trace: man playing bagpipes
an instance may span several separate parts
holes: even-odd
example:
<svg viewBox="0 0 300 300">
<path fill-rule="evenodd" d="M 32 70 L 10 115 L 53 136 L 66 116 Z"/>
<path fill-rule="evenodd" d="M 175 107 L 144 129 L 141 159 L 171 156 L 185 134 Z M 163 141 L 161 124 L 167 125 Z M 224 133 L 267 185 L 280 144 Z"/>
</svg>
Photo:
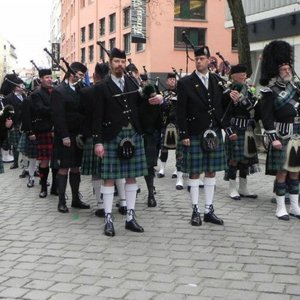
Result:
<svg viewBox="0 0 300 300">
<path fill-rule="evenodd" d="M 276 175 L 276 180 L 274 188 L 277 202 L 276 217 L 281 220 L 289 220 L 289 215 L 294 216 L 300 219 L 300 209 L 298 205 L 299 191 L 300 151 L 300 109 L 299 105 L 300 87 L 299 82 L 294 82 L 292 65 L 293 63 L 291 45 L 284 41 L 274 41 L 265 46 L 263 51 L 261 75 L 260 84 L 265 87 L 261 89 L 262 98 L 261 103 L 261 112 L 263 124 L 270 141 L 267 155 L 266 168 L 266 174 L 271 175 Z M 290 195 L 290 204 L 289 214 L 286 209 L 285 202 L 285 194 L 287 191 Z"/>
<path fill-rule="evenodd" d="M 111 74 L 109 78 L 96 87 L 96 105 L 94 110 L 93 121 L 93 133 L 95 145 L 95 154 L 102 159 L 100 176 L 104 181 L 101 191 L 103 195 L 105 214 L 105 223 L 104 234 L 108 236 L 114 236 L 115 233 L 112 216 L 112 207 L 114 192 L 114 180 L 122 178 L 126 179 L 125 189 L 127 209 L 125 228 L 135 232 L 144 232 L 143 227 L 138 224 L 135 218 L 135 207 L 137 188 L 136 177 L 147 175 L 147 165 L 143 140 L 140 110 L 140 106 L 144 99 L 140 96 L 136 83 L 128 76 L 124 74 L 126 59 L 126 53 L 114 47 L 110 53 L 110 62 Z M 160 94 L 148 100 L 150 104 L 159 105 L 163 100 Z"/>
<path fill-rule="evenodd" d="M 254 137 L 255 119 L 255 108 L 257 103 L 257 99 L 250 89 L 250 87 L 246 84 L 247 72 L 246 66 L 238 64 L 239 65 L 232 66 L 230 72 L 230 94 L 231 98 L 235 99 L 236 103 L 231 105 L 231 127 L 237 135 L 237 140 L 230 140 L 227 135 L 225 138 L 225 147 L 227 155 L 228 164 L 229 194 L 230 198 L 234 200 L 239 200 L 243 197 L 256 199 L 257 195 L 249 192 L 247 186 L 247 175 L 258 170 L 257 166 L 258 162 L 257 150 Z M 237 170 L 239 170 L 239 188 L 237 192 L 236 182 Z M 248 172 L 250 168 L 253 172 Z"/>
</svg>

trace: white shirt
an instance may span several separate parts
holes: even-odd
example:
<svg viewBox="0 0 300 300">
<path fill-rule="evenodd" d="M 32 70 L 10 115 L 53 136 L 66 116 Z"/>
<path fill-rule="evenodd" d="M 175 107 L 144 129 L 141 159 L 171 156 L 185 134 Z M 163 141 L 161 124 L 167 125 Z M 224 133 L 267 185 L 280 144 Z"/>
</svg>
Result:
<svg viewBox="0 0 300 300">
<path fill-rule="evenodd" d="M 117 77 L 112 74 L 111 73 L 111 77 L 114 83 L 123 91 L 124 91 L 125 81 L 124 76 L 123 76 L 120 78 Z M 120 80 L 122 83 L 122 88 L 121 85 Z"/>
<path fill-rule="evenodd" d="M 199 73 L 201 72 L 196 71 L 197 76 L 198 76 L 206 88 L 208 89 L 209 81 L 209 72 L 208 72 L 205 74 Z"/>
</svg>

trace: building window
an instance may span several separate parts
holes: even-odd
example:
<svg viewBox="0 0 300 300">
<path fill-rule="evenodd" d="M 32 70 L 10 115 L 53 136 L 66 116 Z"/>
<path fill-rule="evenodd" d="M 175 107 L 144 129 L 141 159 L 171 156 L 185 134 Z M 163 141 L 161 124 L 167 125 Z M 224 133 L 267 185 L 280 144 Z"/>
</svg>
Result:
<svg viewBox="0 0 300 300">
<path fill-rule="evenodd" d="M 84 8 L 85 6 L 85 0 L 80 0 L 80 8 Z"/>
<path fill-rule="evenodd" d="M 88 27 L 89 27 L 89 40 L 92 40 L 94 37 L 94 23 L 90 23 Z"/>
<path fill-rule="evenodd" d="M 100 36 L 106 35 L 105 34 L 105 18 L 103 18 L 99 20 L 99 32 Z"/>
<path fill-rule="evenodd" d="M 116 26 L 116 15 L 115 13 L 110 15 L 109 16 L 109 31 L 110 33 L 115 32 Z"/>
<path fill-rule="evenodd" d="M 101 59 L 104 63 L 105 60 L 105 57 L 106 53 L 104 49 L 103 49 L 104 47 L 105 49 L 105 41 L 101 42 L 102 46 L 103 44 L 103 48 L 101 47 L 100 48 L 100 61 Z"/>
<path fill-rule="evenodd" d="M 143 43 L 137 43 L 136 46 L 136 52 L 140 52 L 144 50 L 145 48 L 144 49 L 145 44 Z"/>
<path fill-rule="evenodd" d="M 82 27 L 81 30 L 81 42 L 84 43 L 85 41 L 85 27 Z"/>
<path fill-rule="evenodd" d="M 197 28 L 179 27 L 175 27 L 174 30 L 174 36 L 175 34 L 174 41 L 174 47 L 177 48 L 185 48 L 186 46 L 182 38 L 182 33 L 184 30 L 186 34 L 191 42 L 194 46 L 205 45 L 205 42 L 206 28 Z M 188 48 L 191 48 L 190 44 Z"/>
<path fill-rule="evenodd" d="M 90 46 L 89 47 L 89 61 L 91 64 L 94 60 L 94 46 L 92 45 Z"/>
<path fill-rule="evenodd" d="M 237 35 L 235 30 L 233 29 L 231 33 L 232 34 L 231 39 L 231 44 L 232 50 L 238 50 Z"/>
<path fill-rule="evenodd" d="M 126 7 L 125 9 L 124 7 L 123 14 L 123 25 L 125 28 L 130 26 L 130 7 Z"/>
<path fill-rule="evenodd" d="M 175 18 L 186 19 L 205 19 L 206 2 L 208 1 L 204 0 L 175 0 L 174 15 Z"/>
<path fill-rule="evenodd" d="M 126 54 L 130 53 L 131 49 L 131 36 L 129 32 L 128 34 L 124 34 L 123 39 L 124 49 Z"/>
<path fill-rule="evenodd" d="M 116 40 L 117 39 L 113 38 L 109 40 L 109 47 L 111 51 L 115 46 L 116 42 Z"/>
<path fill-rule="evenodd" d="M 86 55 L 85 48 L 81 48 L 81 63 L 85 63 L 86 57 Z"/>
</svg>

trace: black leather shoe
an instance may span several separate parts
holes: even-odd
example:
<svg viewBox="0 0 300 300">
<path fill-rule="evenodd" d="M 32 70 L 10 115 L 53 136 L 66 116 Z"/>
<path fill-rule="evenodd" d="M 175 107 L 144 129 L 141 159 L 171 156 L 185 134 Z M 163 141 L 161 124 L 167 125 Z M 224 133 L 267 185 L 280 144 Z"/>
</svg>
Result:
<svg viewBox="0 0 300 300">
<path fill-rule="evenodd" d="M 288 221 L 290 219 L 289 216 L 290 215 L 284 215 L 280 217 L 276 217 L 280 220 Z"/>
<path fill-rule="evenodd" d="M 148 196 L 148 207 L 156 207 L 157 205 L 157 203 L 155 199 L 154 195 L 152 196 Z"/>
<path fill-rule="evenodd" d="M 233 200 L 237 200 L 235 201 L 241 200 L 241 197 L 239 196 L 235 196 L 231 197 L 231 196 L 229 197 Z"/>
<path fill-rule="evenodd" d="M 10 166 L 10 169 L 17 169 L 18 167 L 18 165 L 16 164 L 14 164 Z"/>
<path fill-rule="evenodd" d="M 182 190 L 183 188 L 183 186 L 181 185 L 176 185 L 176 190 Z"/>
<path fill-rule="evenodd" d="M 198 207 L 194 207 L 191 219 L 191 225 L 194 226 L 201 226 L 202 224 L 202 222 L 200 214 L 197 208 Z"/>
<path fill-rule="evenodd" d="M 157 176 L 158 178 L 162 178 L 166 176 L 165 175 L 160 173 L 158 173 Z"/>
<path fill-rule="evenodd" d="M 27 186 L 28 188 L 32 188 L 34 185 L 34 179 L 33 178 L 29 178 L 28 181 Z"/>
<path fill-rule="evenodd" d="M 71 206 L 74 208 L 83 209 L 89 209 L 90 207 L 91 206 L 78 199 L 77 201 L 72 202 Z"/>
<path fill-rule="evenodd" d="M 111 219 L 112 218 L 108 218 L 106 217 L 104 230 L 104 234 L 107 236 L 115 236 L 115 232 L 113 223 Z"/>
<path fill-rule="evenodd" d="M 224 221 L 216 216 L 214 213 L 214 209 L 212 205 L 211 204 L 209 213 L 204 214 L 204 221 L 207 222 L 208 222 L 219 225 L 223 225 L 224 223 Z"/>
<path fill-rule="evenodd" d="M 119 206 L 118 211 L 121 215 L 126 215 L 127 213 L 127 206 Z"/>
<path fill-rule="evenodd" d="M 171 178 L 173 178 L 171 179 L 177 178 L 177 174 L 172 174 Z"/>
<path fill-rule="evenodd" d="M 97 209 L 95 212 L 95 216 L 103 218 L 101 217 L 105 217 L 105 213 L 104 209 Z"/>
<path fill-rule="evenodd" d="M 128 221 L 126 221 L 125 226 L 125 228 L 134 232 L 144 232 L 144 231 L 143 227 L 140 226 L 135 219 L 134 217 L 132 220 Z"/>
<path fill-rule="evenodd" d="M 68 213 L 69 211 L 67 206 L 65 205 L 67 204 L 58 204 L 58 211 L 62 213 Z"/>
<path fill-rule="evenodd" d="M 256 194 L 250 194 L 248 195 L 240 194 L 240 197 L 247 198 L 255 199 L 259 196 Z"/>
<path fill-rule="evenodd" d="M 46 198 L 47 196 L 47 191 L 43 190 L 39 193 L 39 197 L 42 198 Z"/>
</svg>

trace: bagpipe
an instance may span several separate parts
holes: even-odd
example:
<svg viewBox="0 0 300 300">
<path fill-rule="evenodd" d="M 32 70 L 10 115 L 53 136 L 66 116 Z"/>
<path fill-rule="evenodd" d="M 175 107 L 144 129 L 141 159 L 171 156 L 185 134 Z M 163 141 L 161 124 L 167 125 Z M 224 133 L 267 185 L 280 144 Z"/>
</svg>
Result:
<svg viewBox="0 0 300 300">
<path fill-rule="evenodd" d="M 226 60 L 224 58 L 221 54 L 220 52 L 216 52 L 216 55 L 223 61 L 220 63 L 219 70 L 220 74 L 223 78 L 226 74 L 228 76 L 229 72 L 230 74 L 231 67 L 230 63 Z"/>
<path fill-rule="evenodd" d="M 64 78 L 65 79 L 67 74 L 72 74 L 77 80 L 73 85 L 75 88 L 80 90 L 82 88 L 86 86 L 83 81 L 82 78 L 78 78 L 75 71 L 71 68 L 70 64 L 62 57 L 60 59 L 65 65 L 66 68 L 62 67 L 60 63 L 53 55 L 51 52 L 49 52 L 47 48 L 42 49 L 49 55 L 52 60 L 59 68 L 59 69 L 63 71 L 65 75 Z"/>
</svg>

